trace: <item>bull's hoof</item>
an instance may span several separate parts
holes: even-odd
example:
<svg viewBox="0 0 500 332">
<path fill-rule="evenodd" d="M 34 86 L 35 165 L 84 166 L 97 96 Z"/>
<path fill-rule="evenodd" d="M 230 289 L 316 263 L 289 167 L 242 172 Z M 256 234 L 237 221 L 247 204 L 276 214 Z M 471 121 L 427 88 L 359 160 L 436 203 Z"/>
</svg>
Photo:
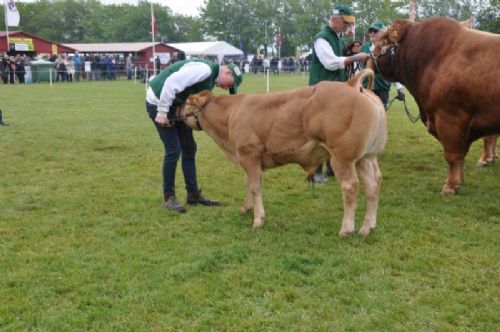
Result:
<svg viewBox="0 0 500 332">
<path fill-rule="evenodd" d="M 364 226 L 360 229 L 359 234 L 365 237 L 369 235 L 374 228 L 372 227 L 366 226 Z"/>
<path fill-rule="evenodd" d="M 341 230 L 339 233 L 339 236 L 342 238 L 346 238 L 350 236 L 354 233 L 354 230 L 350 231 Z"/>
<path fill-rule="evenodd" d="M 450 195 L 457 194 L 458 192 L 459 186 L 453 186 L 445 185 L 443 188 L 441 193 L 444 195 Z"/>
<path fill-rule="evenodd" d="M 264 218 L 256 218 L 255 220 L 254 218 L 253 228 L 256 229 L 261 228 L 264 224 Z"/>
<path fill-rule="evenodd" d="M 494 161 L 494 159 L 490 159 L 492 160 L 479 160 L 477 164 L 478 167 L 488 167 L 492 165 L 493 165 Z"/>
</svg>

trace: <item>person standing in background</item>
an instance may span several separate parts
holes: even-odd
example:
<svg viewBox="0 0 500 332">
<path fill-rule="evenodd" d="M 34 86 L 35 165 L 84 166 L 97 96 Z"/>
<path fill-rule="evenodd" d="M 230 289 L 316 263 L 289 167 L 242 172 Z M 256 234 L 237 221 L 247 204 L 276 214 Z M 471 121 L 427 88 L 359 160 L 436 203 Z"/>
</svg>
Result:
<svg viewBox="0 0 500 332">
<path fill-rule="evenodd" d="M 335 6 L 331 12 L 328 24 L 315 36 L 312 51 L 310 68 L 309 85 L 311 86 L 323 81 L 338 81 L 343 82 L 347 80 L 345 68 L 357 61 L 363 62 L 367 60 L 369 55 L 363 52 L 349 56 L 342 56 L 345 44 L 342 38 L 346 30 L 351 24 L 355 23 L 355 18 L 349 8 L 345 6 Z M 322 165 L 320 165 L 311 180 L 312 182 L 319 183 L 325 182 L 326 180 L 322 172 Z M 333 175 L 331 168 L 327 162 L 327 175 Z"/>
<path fill-rule="evenodd" d="M 128 80 L 132 80 L 133 69 L 134 67 L 132 55 L 130 52 L 126 59 L 126 66 L 127 78 Z"/>
<path fill-rule="evenodd" d="M 82 69 L 82 59 L 78 51 L 75 51 L 75 53 L 73 57 L 74 71 L 74 75 L 75 81 L 80 81 L 80 73 Z"/>
<path fill-rule="evenodd" d="M 382 34 L 386 29 L 383 23 L 379 19 L 369 26 L 369 37 L 370 41 L 362 45 L 361 50 L 363 52 L 372 53 L 375 46 L 375 44 L 379 39 Z M 375 77 L 373 91 L 380 99 L 384 105 L 385 108 L 387 108 L 389 97 L 389 92 L 391 85 L 391 83 L 387 81 L 379 74 L 375 74 Z M 394 84 L 397 90 L 397 99 L 403 101 L 405 100 L 405 95 L 403 89 L 403 85 L 396 81 Z"/>
</svg>

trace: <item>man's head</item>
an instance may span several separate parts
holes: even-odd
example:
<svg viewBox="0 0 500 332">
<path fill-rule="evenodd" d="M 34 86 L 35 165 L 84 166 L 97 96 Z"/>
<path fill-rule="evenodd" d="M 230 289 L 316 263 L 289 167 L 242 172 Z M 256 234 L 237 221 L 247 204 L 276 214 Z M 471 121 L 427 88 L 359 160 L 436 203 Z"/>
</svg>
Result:
<svg viewBox="0 0 500 332">
<path fill-rule="evenodd" d="M 382 33 L 385 31 L 385 27 L 383 23 L 381 21 L 377 20 L 370 25 L 368 30 L 369 34 L 369 38 L 372 43 L 373 43 L 377 42 Z"/>
<path fill-rule="evenodd" d="M 355 23 L 355 18 L 353 15 L 351 10 L 346 6 L 337 6 L 333 8 L 331 13 L 329 22 L 331 29 L 338 33 L 344 32 L 348 26 Z"/>
<path fill-rule="evenodd" d="M 243 79 L 243 76 L 240 70 L 237 66 L 233 64 L 228 64 L 230 65 L 221 66 L 219 72 L 219 76 L 217 82 L 217 86 L 224 89 L 229 90 L 231 94 L 237 94 L 237 88 L 241 83 Z"/>
</svg>

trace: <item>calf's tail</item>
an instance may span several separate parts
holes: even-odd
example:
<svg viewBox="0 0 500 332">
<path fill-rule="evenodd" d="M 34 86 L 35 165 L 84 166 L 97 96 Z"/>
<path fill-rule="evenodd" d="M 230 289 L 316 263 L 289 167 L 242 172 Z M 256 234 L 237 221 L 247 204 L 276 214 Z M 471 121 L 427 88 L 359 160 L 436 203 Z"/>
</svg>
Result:
<svg viewBox="0 0 500 332">
<path fill-rule="evenodd" d="M 374 76 L 374 72 L 370 69 L 366 68 L 364 69 L 363 69 L 350 79 L 347 83 L 349 85 L 357 89 L 361 89 L 361 85 L 365 77 L 368 77 L 368 84 L 367 88 L 371 90 L 373 88 Z"/>
</svg>

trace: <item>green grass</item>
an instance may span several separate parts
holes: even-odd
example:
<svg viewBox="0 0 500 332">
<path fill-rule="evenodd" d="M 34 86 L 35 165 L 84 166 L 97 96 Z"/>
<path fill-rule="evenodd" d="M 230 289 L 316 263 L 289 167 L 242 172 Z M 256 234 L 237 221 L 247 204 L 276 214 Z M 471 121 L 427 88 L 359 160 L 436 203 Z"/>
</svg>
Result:
<svg viewBox="0 0 500 332">
<path fill-rule="evenodd" d="M 222 200 L 222 208 L 189 207 L 187 215 L 169 213 L 162 207 L 161 180 L 162 145 L 144 109 L 145 86 L 124 81 L 110 82 L 59 84 L 51 88 L 46 84 L 1 86 L 1 107 L 10 126 L 0 128 L 0 330 L 71 331 L 75 330 L 118 331 L 429 331 L 495 331 L 500 324 L 499 310 L 500 166 L 476 168 L 482 144 L 474 143 L 466 161 L 465 183 L 457 196 L 444 196 L 439 194 L 447 173 L 441 147 L 421 123 L 411 124 L 397 101 L 389 111 L 389 140 L 379 164 L 384 175 L 376 232 L 366 239 L 356 235 L 345 240 L 338 237 L 342 212 L 341 192 L 335 180 L 315 187 L 315 198 L 299 166 L 291 165 L 265 172 L 263 184 L 267 221 L 263 229 L 252 230 L 252 214 L 240 215 L 239 208 L 245 192 L 242 170 L 230 163 L 216 145 L 202 132 L 197 132 L 199 182 L 208 197 Z M 307 85 L 307 77 L 296 75 L 271 76 L 271 91 Z M 248 74 L 241 88 L 241 92 L 265 92 L 265 77 Z M 177 180 L 178 196 L 184 202 L 183 178 L 180 171 Z M 364 198 L 362 194 L 357 217 L 358 229 L 364 213 Z M 410 110 L 416 112 L 416 105 L 411 101 Z"/>
</svg>

